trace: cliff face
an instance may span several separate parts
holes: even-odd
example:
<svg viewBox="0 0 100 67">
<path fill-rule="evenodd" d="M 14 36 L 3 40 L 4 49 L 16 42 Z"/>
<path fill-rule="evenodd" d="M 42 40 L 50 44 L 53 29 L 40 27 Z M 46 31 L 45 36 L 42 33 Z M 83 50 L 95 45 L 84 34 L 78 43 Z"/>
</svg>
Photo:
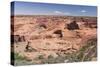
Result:
<svg viewBox="0 0 100 67">
<path fill-rule="evenodd" d="M 83 21 L 86 17 L 82 18 L 76 17 L 77 21 L 76 19 L 75 22 L 71 22 L 74 20 L 69 19 L 73 17 L 71 17 L 59 16 L 15 16 L 10 19 L 15 20 L 13 21 L 12 22 L 12 36 L 14 37 L 14 41 L 12 41 L 14 45 L 15 49 L 14 47 L 15 52 L 19 53 L 20 55 L 24 55 L 26 57 L 30 59 L 34 59 L 35 58 L 39 55 L 41 54 L 45 56 L 45 58 L 49 56 L 50 55 L 55 56 L 53 57 L 57 57 L 59 55 L 57 54 L 63 55 L 69 53 L 73 53 L 77 51 L 84 46 L 85 42 L 89 41 L 87 40 L 95 37 L 96 37 L 97 33 L 96 30 L 98 30 L 94 27 L 90 27 L 85 24 L 87 21 Z M 91 17 L 88 17 L 88 23 L 92 25 L 90 20 L 91 20 Z M 96 21 L 91 22 L 96 25 Z M 96 20 L 96 18 L 93 19 Z"/>
</svg>

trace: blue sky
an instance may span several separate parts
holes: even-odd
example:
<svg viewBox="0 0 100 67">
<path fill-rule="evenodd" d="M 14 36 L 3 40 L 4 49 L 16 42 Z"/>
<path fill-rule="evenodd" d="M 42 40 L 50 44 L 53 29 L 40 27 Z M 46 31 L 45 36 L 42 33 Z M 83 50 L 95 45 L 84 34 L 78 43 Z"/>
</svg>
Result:
<svg viewBox="0 0 100 67">
<path fill-rule="evenodd" d="M 11 7 L 11 10 L 12 14 L 17 15 L 59 15 L 74 16 L 97 16 L 97 7 L 95 6 L 90 6 L 76 5 L 61 4 L 55 4 L 43 3 L 29 2 L 14 2 L 14 6 Z"/>
</svg>

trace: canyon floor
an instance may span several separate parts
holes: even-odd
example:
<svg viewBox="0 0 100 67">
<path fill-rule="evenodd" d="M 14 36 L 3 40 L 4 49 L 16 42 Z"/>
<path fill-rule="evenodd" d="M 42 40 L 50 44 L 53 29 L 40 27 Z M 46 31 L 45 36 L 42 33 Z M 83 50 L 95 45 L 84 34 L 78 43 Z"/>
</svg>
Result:
<svg viewBox="0 0 100 67">
<path fill-rule="evenodd" d="M 39 64 L 43 64 L 62 63 L 75 62 L 92 61 L 96 61 L 97 59 L 97 27 L 94 26 L 98 23 L 90 20 L 96 20 L 96 18 L 95 17 L 85 17 L 79 18 L 81 17 L 75 17 L 73 20 L 73 17 L 59 16 L 15 16 L 11 18 L 12 21 L 11 26 L 12 24 L 11 35 L 15 36 L 14 37 L 13 39 L 14 41 L 11 45 L 11 53 L 13 54 L 12 63 L 13 61 L 15 65 Z M 73 23 L 74 20 L 75 24 L 73 25 L 70 23 Z M 88 22 L 86 21 L 85 20 L 88 18 Z M 84 23 L 88 23 L 87 25 Z M 78 27 L 76 26 L 75 25 L 78 25 Z M 84 19 L 84 22 L 83 20 Z M 71 27 L 68 27 L 69 26 Z"/>
</svg>

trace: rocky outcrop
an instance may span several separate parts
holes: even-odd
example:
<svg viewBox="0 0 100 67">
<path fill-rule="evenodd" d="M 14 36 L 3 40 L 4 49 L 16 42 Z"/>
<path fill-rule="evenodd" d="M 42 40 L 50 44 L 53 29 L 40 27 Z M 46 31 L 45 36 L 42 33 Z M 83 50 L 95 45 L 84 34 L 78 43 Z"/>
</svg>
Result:
<svg viewBox="0 0 100 67">
<path fill-rule="evenodd" d="M 79 28 L 79 27 L 77 23 L 75 22 L 77 21 L 74 21 L 69 24 L 67 24 L 67 29 L 72 30 L 80 29 Z"/>
<path fill-rule="evenodd" d="M 55 34 L 59 37 L 62 38 L 63 37 L 62 30 L 57 30 L 52 33 Z"/>
<path fill-rule="evenodd" d="M 25 36 L 15 35 L 11 35 L 11 41 L 12 45 L 15 41 L 15 43 L 21 42 L 25 42 L 26 41 Z"/>
</svg>

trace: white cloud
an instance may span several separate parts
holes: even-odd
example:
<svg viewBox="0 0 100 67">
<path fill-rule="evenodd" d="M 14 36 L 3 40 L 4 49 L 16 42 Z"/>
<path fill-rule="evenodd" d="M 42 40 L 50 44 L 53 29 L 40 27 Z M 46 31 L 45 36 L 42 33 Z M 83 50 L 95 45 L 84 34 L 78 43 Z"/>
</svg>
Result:
<svg viewBox="0 0 100 67">
<path fill-rule="evenodd" d="M 81 10 L 82 13 L 88 12 L 85 10 Z"/>
<path fill-rule="evenodd" d="M 54 13 L 59 14 L 66 15 L 70 15 L 72 13 L 67 12 L 55 11 L 54 12 Z"/>
<path fill-rule="evenodd" d="M 59 14 L 64 14 L 60 11 L 54 11 L 54 13 Z"/>
</svg>

